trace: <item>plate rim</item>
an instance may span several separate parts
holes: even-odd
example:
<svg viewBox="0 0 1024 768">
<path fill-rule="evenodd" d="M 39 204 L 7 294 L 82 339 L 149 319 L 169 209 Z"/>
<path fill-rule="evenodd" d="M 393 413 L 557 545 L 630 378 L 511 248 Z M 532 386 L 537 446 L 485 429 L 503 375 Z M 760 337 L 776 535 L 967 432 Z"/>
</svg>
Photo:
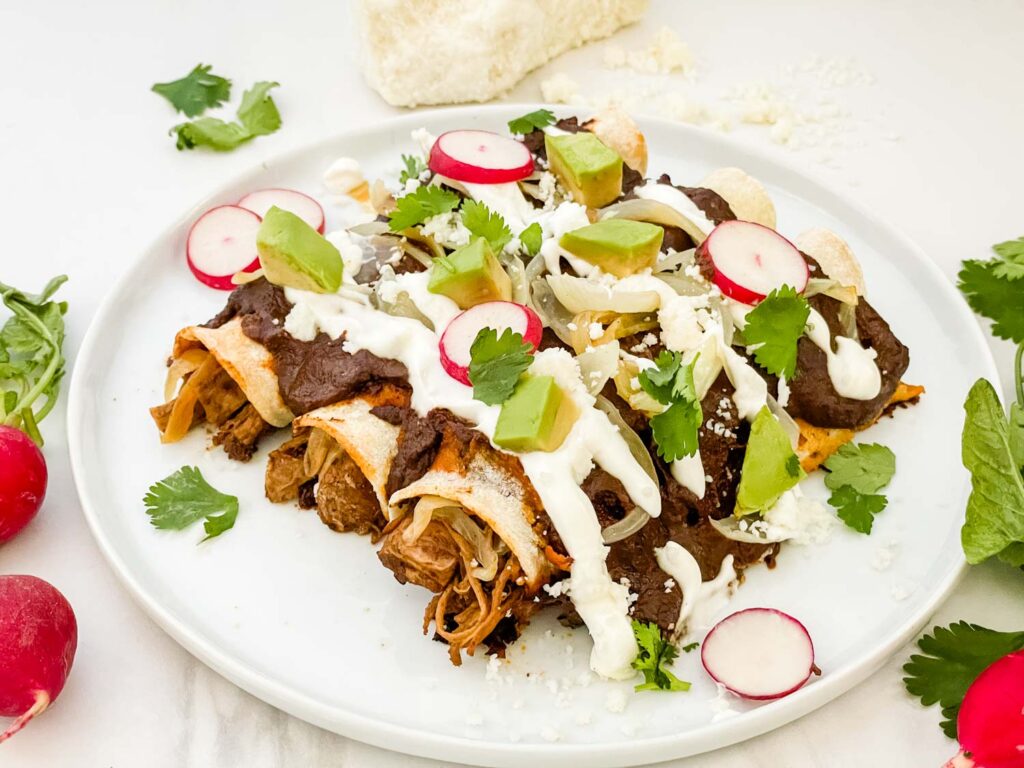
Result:
<svg viewBox="0 0 1024 768">
<path fill-rule="evenodd" d="M 164 607 L 130 570 L 105 532 L 96 508 L 88 494 L 85 473 L 83 422 L 88 399 L 83 382 L 104 328 L 116 310 L 118 298 L 148 262 L 147 253 L 182 230 L 195 215 L 228 188 L 260 175 L 268 165 L 285 165 L 312 152 L 358 136 L 406 128 L 410 130 L 442 115 L 456 121 L 461 116 L 510 116 L 542 107 L 563 111 L 573 106 L 531 103 L 503 103 L 415 111 L 332 134 L 258 161 L 246 170 L 217 183 L 211 193 L 173 219 L 147 245 L 108 290 L 93 317 L 77 352 L 70 380 L 67 413 L 67 437 L 72 475 L 83 513 L 95 541 L 120 582 L 147 615 L 189 653 L 248 693 L 294 716 L 344 736 L 387 749 L 425 757 L 495 766 L 519 766 L 525 758 L 543 766 L 585 756 L 592 766 L 621 766 L 694 755 L 734 744 L 783 726 L 830 702 L 870 676 L 919 631 L 956 586 L 968 566 L 961 550 L 955 563 L 931 596 L 873 651 L 786 698 L 744 713 L 743 717 L 710 724 L 697 730 L 593 746 L 586 744 L 512 744 L 433 733 L 321 703 L 237 659 Z M 981 354 L 983 369 L 977 373 L 988 378 L 1003 396 L 992 350 L 968 306 L 939 266 L 902 230 L 855 199 L 841 193 L 812 170 L 790 164 L 769 150 L 698 127 L 653 117 L 637 116 L 638 123 L 714 145 L 771 167 L 774 175 L 795 179 L 827 198 L 824 205 L 835 203 L 855 212 L 891 237 L 924 268 L 930 271 L 959 313 Z M 820 199 L 801 198 L 821 207 Z M 965 482 L 964 501 L 970 488 Z"/>
</svg>

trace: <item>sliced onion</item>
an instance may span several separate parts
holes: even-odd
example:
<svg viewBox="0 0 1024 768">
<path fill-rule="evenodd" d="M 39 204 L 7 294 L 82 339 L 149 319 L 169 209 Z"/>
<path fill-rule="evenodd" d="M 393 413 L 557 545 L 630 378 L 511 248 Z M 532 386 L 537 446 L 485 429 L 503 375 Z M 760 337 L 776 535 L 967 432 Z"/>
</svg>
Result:
<svg viewBox="0 0 1024 768">
<path fill-rule="evenodd" d="M 856 306 L 844 303 L 840 305 L 838 312 L 838 319 L 843 331 L 843 335 L 854 340 L 858 340 L 859 336 L 856 319 Z"/>
<path fill-rule="evenodd" d="M 321 476 L 341 454 L 341 447 L 333 437 L 323 430 L 316 428 L 311 430 L 303 460 L 303 471 L 307 478 Z"/>
<path fill-rule="evenodd" d="M 796 450 L 798 446 L 800 434 L 800 429 L 795 421 L 773 396 L 767 394 L 766 399 L 766 404 L 770 411 L 777 419 L 789 438 L 793 449 Z"/>
<path fill-rule="evenodd" d="M 196 403 L 198 402 L 200 387 L 216 374 L 220 367 L 215 357 L 211 353 L 202 363 L 186 380 L 174 401 L 167 423 L 166 428 L 161 436 L 161 442 L 166 443 L 176 442 L 186 435 L 191 427 Z"/>
<path fill-rule="evenodd" d="M 394 196 L 390 193 L 382 180 L 378 179 L 370 186 L 369 195 L 370 204 L 378 215 L 385 214 L 389 214 L 396 206 L 396 201 Z"/>
<path fill-rule="evenodd" d="M 502 252 L 499 256 L 499 261 L 510 278 L 512 286 L 512 301 L 519 304 L 528 305 L 530 297 L 529 285 L 526 279 L 526 269 L 521 259 L 516 255 Z"/>
<path fill-rule="evenodd" d="M 628 538 L 641 530 L 651 519 L 649 515 L 637 505 L 622 519 L 603 529 L 602 534 L 604 543 L 609 545 Z"/>
<path fill-rule="evenodd" d="M 653 276 L 670 286 L 676 293 L 682 296 L 700 296 L 708 294 L 710 286 L 708 283 L 687 276 L 683 274 L 673 273 L 658 273 Z"/>
<path fill-rule="evenodd" d="M 164 398 L 166 402 L 170 402 L 174 397 L 178 383 L 184 376 L 197 370 L 206 361 L 210 354 L 206 349 L 194 348 L 185 351 L 182 355 L 174 360 L 168 369 L 165 381 Z"/>
<path fill-rule="evenodd" d="M 530 282 L 531 296 L 531 305 L 541 319 L 545 327 L 551 328 L 562 342 L 568 345 L 572 346 L 572 332 L 569 327 L 573 317 L 559 302 L 551 288 L 543 277 L 537 277 Z"/>
<path fill-rule="evenodd" d="M 644 471 L 657 486 L 658 482 L 655 468 L 649 452 L 637 433 L 628 426 L 615 406 L 607 398 L 597 395 L 595 405 L 605 413 L 609 420 L 617 429 L 629 448 L 631 454 Z M 637 505 L 621 520 L 604 529 L 602 535 L 605 543 L 610 544 L 628 538 L 644 527 L 650 519 L 650 515 Z"/>
<path fill-rule="evenodd" d="M 244 271 L 236 272 L 231 278 L 232 284 L 240 286 L 253 282 L 265 276 L 264 268 L 260 268 L 250 272 Z"/>
<path fill-rule="evenodd" d="M 348 232 L 365 237 L 380 235 L 391 234 L 388 223 L 376 220 L 359 224 L 348 229 Z"/>
<path fill-rule="evenodd" d="M 616 372 L 618 365 L 620 345 L 617 340 L 591 347 L 578 355 L 577 360 L 579 364 L 584 384 L 591 395 L 598 395 L 602 390 L 607 382 Z"/>
<path fill-rule="evenodd" d="M 392 299 L 384 299 L 384 292 L 387 284 L 395 281 L 396 277 L 393 269 L 386 265 L 380 270 L 380 278 L 373 288 L 371 303 L 375 308 L 392 316 L 409 318 L 419 321 L 431 330 L 435 330 L 430 319 L 421 313 L 406 291 L 398 291 Z"/>
<path fill-rule="evenodd" d="M 752 532 L 749 528 L 750 523 L 749 518 L 741 518 L 730 516 L 721 520 L 709 518 L 710 523 L 723 537 L 737 542 L 757 544 L 769 544 L 786 540 L 787 536 L 770 536 L 766 534 L 759 534 Z M 748 529 L 743 531 L 740 527 L 743 520 L 747 521 Z"/>
<path fill-rule="evenodd" d="M 442 508 L 454 506 L 461 509 L 456 503 L 439 496 L 425 495 L 420 497 L 414 507 L 412 523 L 403 531 L 403 539 L 406 543 L 411 544 L 418 540 L 431 521 L 434 513 Z"/>
<path fill-rule="evenodd" d="M 806 298 L 816 295 L 826 295 L 848 305 L 856 306 L 858 302 L 858 295 L 856 289 L 850 286 L 844 286 L 834 280 L 826 278 L 810 278 L 803 294 Z"/>
<path fill-rule="evenodd" d="M 645 198 L 634 198 L 616 203 L 598 211 L 600 218 L 604 219 L 614 217 L 649 222 L 666 226 L 678 227 L 687 233 L 695 243 L 702 243 L 708 235 L 699 226 L 676 209 L 659 201 Z"/>
<path fill-rule="evenodd" d="M 681 271 L 694 263 L 696 250 L 694 247 L 683 251 L 671 251 L 668 253 L 659 254 L 654 270 L 654 274 L 665 273 L 675 273 Z"/>
<path fill-rule="evenodd" d="M 438 258 L 446 255 L 446 250 L 433 239 L 430 235 L 425 235 L 419 228 L 414 227 L 403 230 L 400 234 L 410 242 L 422 247 L 421 250 L 426 252 L 430 258 Z M 429 262 L 426 266 L 430 266 Z"/>
<path fill-rule="evenodd" d="M 646 313 L 621 314 L 607 311 L 585 311 L 574 316 L 571 325 L 572 340 L 571 344 L 578 355 L 590 347 L 597 346 L 642 332 L 652 330 L 658 326 L 657 320 L 653 315 Z M 590 325 L 596 322 L 603 327 L 602 335 L 595 338 L 590 335 Z"/>
<path fill-rule="evenodd" d="M 562 274 L 560 275 L 548 275 L 546 279 L 559 302 L 568 310 L 574 314 L 588 310 L 609 311 L 620 313 L 634 313 L 655 311 L 660 305 L 660 297 L 655 291 L 638 291 L 616 290 L 587 279 Z"/>
<path fill-rule="evenodd" d="M 723 361 L 718 340 L 715 336 L 706 339 L 697 352 L 698 356 L 693 371 L 694 388 L 699 399 L 703 399 L 719 375 L 723 367 Z"/>
<path fill-rule="evenodd" d="M 414 509 L 412 523 L 403 533 L 403 539 L 410 544 L 416 541 L 426 529 L 432 520 L 439 520 L 444 522 L 468 543 L 472 549 L 474 558 L 479 565 L 471 568 L 471 574 L 480 580 L 487 581 L 493 580 L 497 572 L 498 552 L 491 541 L 493 531 L 488 529 L 487 534 L 472 520 L 461 504 L 436 495 L 424 495 L 417 502 Z"/>
<path fill-rule="evenodd" d="M 617 394 L 633 409 L 652 415 L 665 411 L 665 406 L 656 400 L 640 388 L 634 386 L 632 382 L 639 374 L 639 366 L 630 359 L 625 359 L 620 355 L 619 367 L 613 378 Z"/>
</svg>

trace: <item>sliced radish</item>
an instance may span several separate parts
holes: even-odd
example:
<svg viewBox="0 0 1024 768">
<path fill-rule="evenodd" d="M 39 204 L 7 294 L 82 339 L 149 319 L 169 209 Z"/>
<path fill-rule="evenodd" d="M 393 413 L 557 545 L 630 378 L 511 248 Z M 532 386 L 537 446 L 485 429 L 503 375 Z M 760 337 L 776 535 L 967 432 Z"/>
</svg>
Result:
<svg viewBox="0 0 1024 768">
<path fill-rule="evenodd" d="M 970 686 L 962 702 L 957 721 L 958 737 L 963 755 L 968 755 L 973 764 L 982 768 L 1020 768 L 1024 763 L 1024 651 L 1018 651 L 1002 658 L 986 668 Z"/>
<path fill-rule="evenodd" d="M 809 634 L 801 622 L 789 615 L 777 610 L 765 608 L 753 608 L 737 612 L 720 621 L 706 636 L 701 649 L 702 663 L 711 677 L 736 695 L 753 700 L 769 700 L 783 697 L 799 689 L 815 670 L 813 645 Z"/>
<path fill-rule="evenodd" d="M 308 195 L 294 190 L 279 188 L 270 188 L 249 193 L 238 201 L 237 205 L 253 212 L 262 218 L 270 208 L 274 206 L 290 212 L 302 219 L 322 235 L 325 229 L 325 217 L 323 209 L 317 201 Z"/>
<path fill-rule="evenodd" d="M 491 184 L 514 182 L 530 176 L 534 168 L 533 157 L 524 144 L 507 137 L 492 132 L 477 130 L 457 130 L 447 132 L 438 137 L 430 150 L 429 167 L 434 172 L 453 179 L 470 183 Z"/>
<path fill-rule="evenodd" d="M 809 269 L 804 257 L 792 243 L 773 230 L 752 222 L 734 220 L 723 222 L 714 228 L 698 249 L 698 257 L 710 263 L 714 271 L 714 282 L 727 297 L 746 304 L 757 304 L 772 291 L 786 285 L 792 287 L 799 293 L 805 289 L 809 278 Z"/>
<path fill-rule="evenodd" d="M 530 308 L 513 302 L 493 301 L 474 306 L 462 312 L 449 323 L 443 334 L 439 343 L 440 357 L 443 368 L 451 377 L 464 384 L 470 385 L 469 372 L 472 345 L 480 331 L 485 328 L 494 328 L 500 336 L 507 328 L 521 334 L 525 342 L 530 344 L 536 349 L 540 344 L 543 327 L 539 316 Z"/>
<path fill-rule="evenodd" d="M 205 284 L 221 290 L 232 290 L 235 286 L 231 278 L 238 272 L 251 272 L 261 267 L 255 242 L 262 218 L 250 210 L 237 206 L 226 205 L 213 208 L 205 213 L 193 224 L 187 239 L 187 261 L 194 275 Z"/>
</svg>

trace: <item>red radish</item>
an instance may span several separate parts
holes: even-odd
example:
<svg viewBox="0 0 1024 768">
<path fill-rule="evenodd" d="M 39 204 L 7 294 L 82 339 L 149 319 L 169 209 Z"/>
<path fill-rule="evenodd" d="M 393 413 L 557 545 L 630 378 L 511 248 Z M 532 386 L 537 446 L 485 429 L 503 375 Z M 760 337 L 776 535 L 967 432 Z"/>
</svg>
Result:
<svg viewBox="0 0 1024 768">
<path fill-rule="evenodd" d="M 270 208 L 274 206 L 290 212 L 302 219 L 322 235 L 325 229 L 325 217 L 323 209 L 317 201 L 304 193 L 293 190 L 280 188 L 270 188 L 253 192 L 246 195 L 238 201 L 237 205 L 253 212 L 262 218 Z"/>
<path fill-rule="evenodd" d="M 46 581 L 27 575 L 0 575 L 0 716 L 17 718 L 0 736 L 0 743 L 12 736 L 55 701 L 61 692 L 74 660 L 77 643 L 77 624 L 73 610 L 63 595 Z"/>
<path fill-rule="evenodd" d="M 985 669 L 969 688 L 961 705 L 957 721 L 958 737 L 962 750 L 959 756 L 962 765 L 973 765 L 979 768 L 1021 768 L 1024 764 L 1024 651 L 1018 651 L 1002 658 Z"/>
<path fill-rule="evenodd" d="M 716 624 L 705 638 L 701 651 L 702 663 L 711 677 L 736 695 L 753 700 L 770 700 L 783 697 L 800 689 L 815 670 L 813 642 L 803 624 L 788 614 L 770 608 L 752 608 L 734 613 Z"/>
<path fill-rule="evenodd" d="M 480 331 L 485 328 L 494 328 L 499 335 L 509 328 L 522 335 L 525 342 L 533 346 L 534 350 L 539 346 L 543 329 L 539 316 L 531 308 L 513 302 L 493 301 L 476 305 L 462 312 L 449 323 L 443 334 L 439 343 L 440 357 L 443 368 L 451 377 L 464 384 L 470 385 L 469 372 L 472 345 Z"/>
<path fill-rule="evenodd" d="M 786 285 L 801 293 L 806 287 L 809 276 L 808 265 L 800 252 L 792 243 L 770 228 L 751 222 L 735 220 L 723 222 L 714 228 L 698 249 L 698 258 L 710 263 L 714 270 L 714 282 L 727 297 L 746 304 L 757 304 L 772 291 Z"/>
<path fill-rule="evenodd" d="M 44 458 L 40 450 L 27 434 L 13 427 L 0 425 L 0 544 L 14 537 L 35 516 L 43 502 L 47 486 L 47 470 Z"/>
<path fill-rule="evenodd" d="M 256 244 L 257 232 L 262 221 L 261 217 L 250 210 L 237 206 L 226 205 L 216 207 L 203 214 L 192 226 L 187 239 L 187 260 L 194 275 L 203 283 L 217 289 L 230 290 L 236 288 L 231 277 L 238 272 L 252 272 L 260 267 Z"/>
<path fill-rule="evenodd" d="M 530 176 L 534 168 L 533 157 L 524 144 L 507 137 L 492 132 L 477 130 L 457 130 L 447 132 L 438 137 L 430 151 L 429 166 L 432 171 L 455 180 L 472 183 L 491 184 L 514 182 Z"/>
</svg>

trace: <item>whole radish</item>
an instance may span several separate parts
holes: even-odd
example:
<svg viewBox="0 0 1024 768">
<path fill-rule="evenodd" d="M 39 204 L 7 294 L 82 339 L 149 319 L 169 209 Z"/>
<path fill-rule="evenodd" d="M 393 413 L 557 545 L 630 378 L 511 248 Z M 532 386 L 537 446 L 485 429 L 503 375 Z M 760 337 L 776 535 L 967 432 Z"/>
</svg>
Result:
<svg viewBox="0 0 1024 768">
<path fill-rule="evenodd" d="M 36 515 L 44 500 L 47 484 L 47 469 L 42 453 L 28 435 L 13 427 L 0 425 L 0 544 L 12 538 Z"/>
<path fill-rule="evenodd" d="M 77 644 L 77 624 L 73 610 L 63 595 L 46 581 L 27 575 L 0 575 L 0 716 L 18 718 L 0 736 L 1 743 L 17 732 L 54 702 L 62 691 L 73 662 Z"/>
<path fill-rule="evenodd" d="M 979 768 L 1021 768 L 1024 764 L 1024 663 L 1024 650 L 1010 654 L 997 661 L 984 670 L 969 688 L 961 705 L 957 721 L 958 737 L 962 750 L 960 754 L 947 764 L 958 768 L 968 766 Z"/>
</svg>

